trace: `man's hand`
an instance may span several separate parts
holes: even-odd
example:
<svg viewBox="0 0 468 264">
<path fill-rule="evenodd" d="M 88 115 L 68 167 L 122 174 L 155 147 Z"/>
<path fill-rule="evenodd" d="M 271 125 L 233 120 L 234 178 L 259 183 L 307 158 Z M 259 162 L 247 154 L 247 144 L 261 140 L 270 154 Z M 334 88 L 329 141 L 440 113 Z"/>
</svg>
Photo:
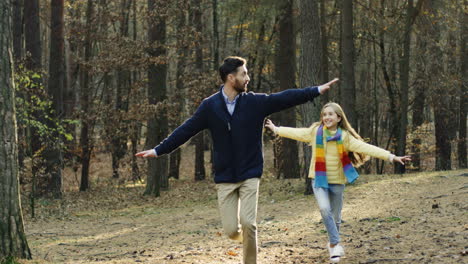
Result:
<svg viewBox="0 0 468 264">
<path fill-rule="evenodd" d="M 155 154 L 155 153 L 154 149 L 149 149 L 151 150 L 146 150 L 135 154 L 135 156 L 147 158 L 148 157 L 158 157 Z"/>
<path fill-rule="evenodd" d="M 319 88 L 320 94 L 324 94 L 326 92 L 331 88 L 329 87 L 340 80 L 337 78 L 333 79 L 333 80 L 329 82 L 319 86 Z"/>
</svg>

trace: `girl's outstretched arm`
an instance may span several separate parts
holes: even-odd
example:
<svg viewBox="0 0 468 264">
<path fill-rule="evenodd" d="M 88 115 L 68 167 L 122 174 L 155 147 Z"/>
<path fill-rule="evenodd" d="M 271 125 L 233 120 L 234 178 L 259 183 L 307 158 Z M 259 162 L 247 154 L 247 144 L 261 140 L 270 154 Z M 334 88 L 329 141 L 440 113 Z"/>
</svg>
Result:
<svg viewBox="0 0 468 264">
<path fill-rule="evenodd" d="M 345 139 L 344 137 L 344 142 L 346 150 L 349 151 L 366 154 L 367 155 L 384 160 L 388 160 L 392 162 L 396 162 L 400 163 L 404 166 L 406 161 L 411 161 L 411 156 L 396 156 L 392 154 L 388 151 L 379 147 L 369 144 L 357 139 L 351 135 L 347 133 Z"/>
<path fill-rule="evenodd" d="M 275 126 L 273 122 L 267 118 L 265 126 L 271 130 L 277 135 L 281 137 L 284 137 L 299 141 L 308 143 L 312 141 L 313 139 L 312 131 L 312 127 L 306 128 L 301 128 L 283 127 L 279 127 Z"/>
</svg>

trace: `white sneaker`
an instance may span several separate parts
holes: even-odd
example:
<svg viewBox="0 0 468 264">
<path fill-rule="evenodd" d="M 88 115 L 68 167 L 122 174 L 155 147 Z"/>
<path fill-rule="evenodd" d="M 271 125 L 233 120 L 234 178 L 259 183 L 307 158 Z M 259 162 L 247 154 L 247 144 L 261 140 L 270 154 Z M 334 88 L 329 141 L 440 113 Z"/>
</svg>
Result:
<svg viewBox="0 0 468 264">
<path fill-rule="evenodd" d="M 341 257 L 345 256 L 345 254 L 343 246 L 341 244 L 337 244 L 333 249 L 334 250 L 334 254 L 336 254 L 340 256 Z"/>
<path fill-rule="evenodd" d="M 328 245 L 327 243 L 327 247 L 329 251 L 330 255 L 330 262 L 334 263 L 338 263 L 340 261 L 340 257 L 343 256 L 344 256 L 344 248 L 339 244 L 335 245 L 335 247 L 331 248 L 329 243 Z"/>
<path fill-rule="evenodd" d="M 340 260 L 340 252 L 336 249 L 338 249 L 339 244 L 333 247 L 334 248 L 330 247 L 330 243 L 327 244 L 328 251 L 330 254 L 330 262 L 333 263 L 338 263 Z"/>
</svg>

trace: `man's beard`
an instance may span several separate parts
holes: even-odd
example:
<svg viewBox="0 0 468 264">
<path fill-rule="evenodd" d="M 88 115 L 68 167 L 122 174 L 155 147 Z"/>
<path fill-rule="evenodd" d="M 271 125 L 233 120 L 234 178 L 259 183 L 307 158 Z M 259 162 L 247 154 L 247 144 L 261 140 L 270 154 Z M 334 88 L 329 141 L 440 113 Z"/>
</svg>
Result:
<svg viewBox="0 0 468 264">
<path fill-rule="evenodd" d="M 237 79 L 234 86 L 234 89 L 239 93 L 246 92 L 247 90 L 246 86 L 244 85 L 245 84 L 239 81 Z"/>
</svg>

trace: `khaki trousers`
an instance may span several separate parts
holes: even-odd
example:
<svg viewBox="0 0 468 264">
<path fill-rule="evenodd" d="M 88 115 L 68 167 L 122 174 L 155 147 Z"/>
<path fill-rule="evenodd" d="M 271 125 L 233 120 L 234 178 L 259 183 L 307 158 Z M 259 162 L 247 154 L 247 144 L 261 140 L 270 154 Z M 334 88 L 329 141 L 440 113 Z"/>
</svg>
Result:
<svg viewBox="0 0 468 264">
<path fill-rule="evenodd" d="M 259 178 L 252 178 L 250 179 L 236 183 L 223 183 L 217 184 L 219 206 L 223 228 L 227 236 L 232 239 L 243 243 L 243 259 L 245 264 L 257 264 L 257 227 L 256 222 L 259 184 Z"/>
</svg>

